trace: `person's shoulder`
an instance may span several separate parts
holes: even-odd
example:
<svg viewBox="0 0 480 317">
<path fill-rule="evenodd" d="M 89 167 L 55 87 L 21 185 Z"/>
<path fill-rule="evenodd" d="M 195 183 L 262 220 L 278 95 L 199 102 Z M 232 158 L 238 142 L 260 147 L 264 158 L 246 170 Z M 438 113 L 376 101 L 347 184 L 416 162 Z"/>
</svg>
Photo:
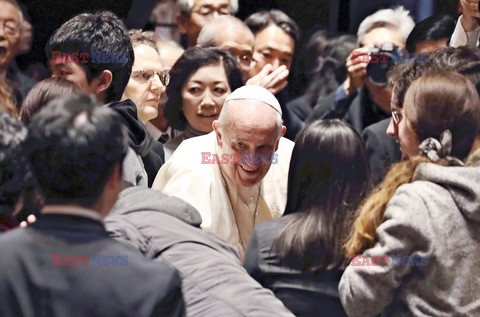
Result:
<svg viewBox="0 0 480 317">
<path fill-rule="evenodd" d="M 202 160 L 201 153 L 204 152 L 213 153 L 215 150 L 215 132 L 211 132 L 211 133 L 204 135 L 186 139 L 182 140 L 183 139 L 183 135 L 178 136 L 171 140 L 172 141 L 171 145 L 175 145 L 176 139 L 180 140 L 181 143 L 177 146 L 169 160 L 175 162 L 184 162 L 188 164 L 196 163 L 200 164 Z M 171 146 L 165 146 L 167 148 Z"/>
<path fill-rule="evenodd" d="M 254 233 L 259 240 L 272 240 L 279 236 L 283 229 L 291 222 L 291 218 L 288 214 L 287 216 L 283 216 L 279 218 L 266 221 L 256 224 L 254 228 Z"/>
<path fill-rule="evenodd" d="M 378 122 L 372 124 L 368 126 L 363 130 L 362 135 L 369 134 L 382 135 L 386 135 L 386 132 L 391 119 L 389 117 Z"/>
<path fill-rule="evenodd" d="M 2 251 L 2 258 L 5 254 L 8 250 L 15 250 L 23 244 L 27 242 L 30 234 L 30 228 L 22 228 L 18 227 L 5 232 L 0 234 L 0 247 Z"/>
</svg>

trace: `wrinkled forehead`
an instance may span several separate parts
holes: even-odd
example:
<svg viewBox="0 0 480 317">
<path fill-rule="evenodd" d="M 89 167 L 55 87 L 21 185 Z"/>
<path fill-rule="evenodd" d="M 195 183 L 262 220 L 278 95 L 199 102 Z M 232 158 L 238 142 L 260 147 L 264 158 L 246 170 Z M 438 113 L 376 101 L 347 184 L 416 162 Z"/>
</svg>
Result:
<svg viewBox="0 0 480 317">
<path fill-rule="evenodd" d="M 193 6 L 192 9 L 198 9 L 198 8 L 206 6 L 207 7 L 230 7 L 230 0 L 194 0 Z"/>
<path fill-rule="evenodd" d="M 0 1 L 0 21 L 13 21 L 18 25 L 20 25 L 22 20 L 22 14 L 20 10 L 14 5 L 11 3 L 7 1 Z"/>
</svg>

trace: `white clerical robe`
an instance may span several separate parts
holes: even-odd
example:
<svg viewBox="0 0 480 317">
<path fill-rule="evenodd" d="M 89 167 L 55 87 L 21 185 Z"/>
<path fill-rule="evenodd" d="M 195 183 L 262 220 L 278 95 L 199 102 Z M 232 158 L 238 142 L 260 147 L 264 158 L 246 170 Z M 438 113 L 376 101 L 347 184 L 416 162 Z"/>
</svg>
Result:
<svg viewBox="0 0 480 317">
<path fill-rule="evenodd" d="M 277 153 L 278 163 L 272 164 L 267 174 L 257 187 L 247 188 L 237 185 L 225 178 L 226 174 L 222 174 L 219 164 L 202 164 L 202 152 L 216 153 L 216 137 L 214 131 L 206 135 L 192 138 L 182 142 L 170 159 L 162 166 L 155 179 L 152 188 L 159 190 L 168 195 L 175 196 L 188 202 L 198 210 L 202 218 L 202 228 L 218 235 L 237 249 L 241 258 L 242 258 L 255 222 L 280 217 L 283 213 L 286 204 L 288 175 L 289 165 L 294 143 L 287 139 L 281 137 Z M 252 214 L 246 216 L 246 212 Z"/>
</svg>

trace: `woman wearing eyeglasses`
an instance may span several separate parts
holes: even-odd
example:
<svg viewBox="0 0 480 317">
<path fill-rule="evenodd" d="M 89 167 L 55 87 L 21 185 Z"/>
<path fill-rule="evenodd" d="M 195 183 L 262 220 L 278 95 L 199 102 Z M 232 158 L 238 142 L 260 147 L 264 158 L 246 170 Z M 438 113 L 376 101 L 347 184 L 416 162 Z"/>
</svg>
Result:
<svg viewBox="0 0 480 317">
<path fill-rule="evenodd" d="M 339 287 L 341 301 L 349 316 L 375 316 L 382 312 L 387 316 L 476 316 L 480 314 L 478 291 L 480 287 L 480 247 L 478 241 L 480 234 L 480 130 L 480 100 L 474 85 L 464 75 L 446 71 L 425 75 L 412 82 L 405 95 L 401 116 L 394 119 L 398 121 L 398 138 L 403 152 L 408 159 L 393 166 L 383 181 L 360 208 L 351 236 L 346 244 L 347 253 L 354 258 L 343 274 Z"/>
<path fill-rule="evenodd" d="M 193 137 L 213 132 L 212 122 L 218 118 L 225 99 L 235 89 L 243 85 L 241 72 L 237 67 L 236 59 L 230 53 L 213 47 L 205 48 L 195 47 L 185 51 L 183 55 L 179 58 L 170 71 L 170 82 L 167 88 L 167 101 L 164 114 L 171 126 L 184 132 L 164 144 L 166 161 L 183 140 Z"/>
</svg>

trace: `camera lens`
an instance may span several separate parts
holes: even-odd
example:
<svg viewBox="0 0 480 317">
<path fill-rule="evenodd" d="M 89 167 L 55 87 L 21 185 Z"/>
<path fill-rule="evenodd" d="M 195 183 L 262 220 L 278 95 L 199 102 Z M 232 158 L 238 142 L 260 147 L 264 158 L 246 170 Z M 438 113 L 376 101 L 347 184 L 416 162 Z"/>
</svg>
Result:
<svg viewBox="0 0 480 317">
<path fill-rule="evenodd" d="M 391 52 L 381 50 L 376 52 L 371 52 L 370 55 L 371 59 L 367 67 L 367 73 L 369 80 L 373 83 L 378 86 L 386 86 L 388 83 L 387 76 L 387 72 L 392 68 L 395 63 L 395 59 Z"/>
</svg>

